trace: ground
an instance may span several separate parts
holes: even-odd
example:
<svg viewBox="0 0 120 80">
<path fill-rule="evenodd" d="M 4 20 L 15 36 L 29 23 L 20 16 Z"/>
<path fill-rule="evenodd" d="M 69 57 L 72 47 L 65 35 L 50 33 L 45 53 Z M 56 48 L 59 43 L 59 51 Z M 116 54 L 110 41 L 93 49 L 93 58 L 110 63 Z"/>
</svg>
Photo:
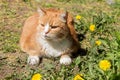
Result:
<svg viewBox="0 0 120 80">
<path fill-rule="evenodd" d="M 72 80 L 76 74 L 81 73 L 86 74 L 86 78 L 85 80 L 99 80 L 96 78 L 97 77 L 88 75 L 87 70 L 91 68 L 92 71 L 91 66 L 96 64 L 88 64 L 90 62 L 94 61 L 88 56 L 91 56 L 91 54 L 83 56 L 78 56 L 80 57 L 75 58 L 73 64 L 70 66 L 64 66 L 59 64 L 59 58 L 55 59 L 43 59 L 43 62 L 38 66 L 31 66 L 27 64 L 27 57 L 28 55 L 20 50 L 19 43 L 20 34 L 22 30 L 22 27 L 26 19 L 35 12 L 37 11 L 37 7 L 48 8 L 58 8 L 66 10 L 72 14 L 76 22 L 75 16 L 78 15 L 82 16 L 83 20 L 80 25 L 84 27 L 85 26 L 89 26 L 92 22 L 92 18 L 96 16 L 97 16 L 97 18 L 101 17 L 101 13 L 103 16 L 99 19 L 103 19 L 103 23 L 101 22 L 102 25 L 105 21 L 105 26 L 111 26 L 106 29 L 105 27 L 106 32 L 102 32 L 103 29 L 101 29 L 101 34 L 100 32 L 101 38 L 105 38 L 114 30 L 119 30 L 120 24 L 120 7 L 119 0 L 116 0 L 116 3 L 110 4 L 106 2 L 111 0 L 0 0 L 0 80 L 30 80 L 33 74 L 38 73 L 42 74 L 44 78 L 42 79 L 47 80 Z M 80 44 L 83 49 L 88 50 L 88 52 L 92 52 L 91 47 L 89 43 L 90 38 L 90 33 L 89 28 L 83 28 L 83 30 L 76 27 L 76 29 L 78 32 L 78 34 L 82 34 L 82 38 L 80 35 Z M 99 55 L 101 56 L 95 60 L 99 59 L 99 60 L 95 62 L 98 62 L 103 55 Z M 114 38 L 109 35 L 109 40 Z M 91 75 L 95 72 L 90 71 Z M 95 35 L 95 39 L 99 38 Z M 110 79 L 104 79 L 103 80 L 108 80 Z M 107 48 L 105 50 L 107 53 Z M 90 43 L 92 43 L 92 39 L 91 41 Z M 89 66 L 88 68 L 86 64 Z M 88 61 L 88 63 L 87 63 L 87 59 Z"/>
</svg>

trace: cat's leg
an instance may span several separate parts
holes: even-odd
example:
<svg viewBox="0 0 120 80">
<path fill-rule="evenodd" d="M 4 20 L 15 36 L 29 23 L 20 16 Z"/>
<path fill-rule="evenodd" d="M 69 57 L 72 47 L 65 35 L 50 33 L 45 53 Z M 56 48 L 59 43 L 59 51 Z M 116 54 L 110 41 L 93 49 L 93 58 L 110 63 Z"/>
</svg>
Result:
<svg viewBox="0 0 120 80">
<path fill-rule="evenodd" d="M 40 57 L 39 56 L 35 56 L 29 55 L 28 60 L 27 59 L 28 64 L 32 65 L 36 65 L 37 63 L 37 66 L 40 62 Z"/>
<path fill-rule="evenodd" d="M 67 65 L 71 64 L 72 60 L 70 56 L 68 55 L 62 55 L 60 59 L 60 63 L 66 65 Z"/>
<path fill-rule="evenodd" d="M 29 63 L 27 64 L 33 65 L 37 65 L 41 62 L 42 58 L 42 57 L 39 53 L 35 51 L 33 54 L 33 52 L 29 52 L 29 56 L 27 62 Z"/>
</svg>

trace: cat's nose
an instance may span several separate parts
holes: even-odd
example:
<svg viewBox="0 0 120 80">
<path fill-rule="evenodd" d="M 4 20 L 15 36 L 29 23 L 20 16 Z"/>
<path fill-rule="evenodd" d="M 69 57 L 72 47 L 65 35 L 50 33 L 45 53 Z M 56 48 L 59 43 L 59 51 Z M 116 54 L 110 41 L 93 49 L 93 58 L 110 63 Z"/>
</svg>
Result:
<svg viewBox="0 0 120 80">
<path fill-rule="evenodd" d="M 49 30 L 45 31 L 45 34 L 48 34 L 50 32 L 50 28 Z"/>
<path fill-rule="evenodd" d="M 42 36 L 47 37 L 47 34 L 45 33 L 42 34 L 44 35 Z"/>
<path fill-rule="evenodd" d="M 48 23 L 45 25 L 44 33 L 45 31 L 45 34 L 48 34 L 51 28 Z"/>
</svg>

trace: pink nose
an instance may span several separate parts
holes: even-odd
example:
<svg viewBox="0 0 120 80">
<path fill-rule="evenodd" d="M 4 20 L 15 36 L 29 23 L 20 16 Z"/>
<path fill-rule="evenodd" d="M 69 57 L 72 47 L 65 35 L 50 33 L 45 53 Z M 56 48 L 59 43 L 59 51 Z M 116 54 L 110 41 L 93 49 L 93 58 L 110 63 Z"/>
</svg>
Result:
<svg viewBox="0 0 120 80">
<path fill-rule="evenodd" d="M 48 31 L 46 32 L 44 33 L 47 34 L 50 32 Z"/>
<path fill-rule="evenodd" d="M 50 30 L 49 28 L 46 32 L 45 30 L 45 34 L 47 34 L 51 31 Z"/>
</svg>

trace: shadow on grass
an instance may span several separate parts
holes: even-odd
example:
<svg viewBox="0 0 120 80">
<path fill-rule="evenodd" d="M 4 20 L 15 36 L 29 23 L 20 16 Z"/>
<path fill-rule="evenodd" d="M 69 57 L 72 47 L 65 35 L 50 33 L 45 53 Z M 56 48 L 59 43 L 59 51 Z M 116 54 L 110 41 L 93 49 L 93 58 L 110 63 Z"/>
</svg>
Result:
<svg viewBox="0 0 120 80">
<path fill-rule="evenodd" d="M 76 53 L 72 55 L 72 58 L 75 58 L 79 56 L 85 56 L 87 54 L 87 50 L 80 47 L 80 48 Z M 78 34 L 78 39 L 79 41 L 83 41 L 85 39 L 85 35 L 83 34 Z"/>
<path fill-rule="evenodd" d="M 109 80 L 120 80 L 120 74 L 113 74 L 112 79 Z"/>
<path fill-rule="evenodd" d="M 72 55 L 72 58 L 75 58 L 79 56 L 86 56 L 87 54 L 87 50 L 82 48 L 80 48 L 77 52 Z"/>
</svg>

